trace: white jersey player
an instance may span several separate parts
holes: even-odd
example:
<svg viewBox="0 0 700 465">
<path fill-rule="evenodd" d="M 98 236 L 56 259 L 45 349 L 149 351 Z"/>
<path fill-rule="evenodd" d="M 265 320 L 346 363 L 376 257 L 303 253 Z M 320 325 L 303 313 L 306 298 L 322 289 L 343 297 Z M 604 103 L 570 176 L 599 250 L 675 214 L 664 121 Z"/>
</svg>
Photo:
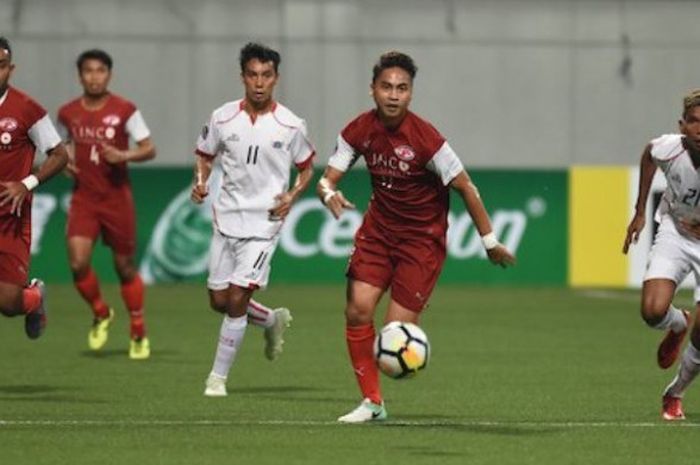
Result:
<svg viewBox="0 0 700 465">
<path fill-rule="evenodd" d="M 655 216 L 659 225 L 649 257 L 643 285 L 641 311 L 643 319 L 650 327 L 668 331 L 658 348 L 657 361 L 662 370 L 670 367 L 678 356 L 690 322 L 690 313 L 672 306 L 672 301 L 678 286 L 689 272 L 693 272 L 696 282 L 695 298 L 696 308 L 700 299 L 700 179 L 700 90 L 695 90 L 684 98 L 683 116 L 679 123 L 680 133 L 660 136 L 649 143 L 642 154 L 639 190 L 635 215 L 629 225 L 622 252 L 627 253 L 631 243 L 636 242 L 645 224 L 647 199 L 656 169 L 660 168 L 666 177 L 667 187 Z M 678 375 L 665 391 L 662 400 L 662 417 L 667 420 L 680 420 L 685 418 L 682 410 L 681 399 L 687 387 L 700 370 L 700 328 L 696 319 L 688 346 L 682 357 Z"/>
<path fill-rule="evenodd" d="M 211 308 L 224 314 L 213 368 L 206 381 L 205 396 L 225 396 L 228 373 L 242 342 L 248 321 L 265 328 L 265 355 L 272 361 L 282 352 L 283 333 L 292 318 L 287 308 L 271 310 L 251 299 L 254 290 L 267 285 L 272 257 L 277 245 L 281 226 L 293 203 L 307 187 L 313 175 L 312 161 L 315 151 L 307 137 L 305 122 L 285 107 L 273 100 L 273 91 L 278 79 L 279 53 L 265 46 L 249 42 L 240 52 L 241 77 L 245 88 L 245 98 L 224 104 L 214 111 L 198 139 L 196 154 L 195 180 L 191 196 L 194 202 L 201 203 L 208 194 L 207 183 L 215 156 L 220 159 L 223 175 L 222 185 L 213 203 L 213 237 L 211 242 L 208 284 Z M 299 172 L 293 187 L 289 187 L 290 171 L 295 165 Z"/>
</svg>

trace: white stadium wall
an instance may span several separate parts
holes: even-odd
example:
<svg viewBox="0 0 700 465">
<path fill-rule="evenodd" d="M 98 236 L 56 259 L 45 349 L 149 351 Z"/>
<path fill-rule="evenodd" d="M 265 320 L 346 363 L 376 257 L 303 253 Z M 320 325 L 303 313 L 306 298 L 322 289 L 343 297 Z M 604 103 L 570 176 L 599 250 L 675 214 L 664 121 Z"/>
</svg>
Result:
<svg viewBox="0 0 700 465">
<path fill-rule="evenodd" d="M 319 153 L 318 164 L 325 163 L 337 132 L 350 117 L 371 105 L 368 93 L 371 66 L 382 51 L 396 47 L 413 55 L 419 67 L 414 100 L 414 110 L 430 119 L 444 133 L 469 167 L 567 167 L 573 165 L 627 165 L 635 163 L 645 142 L 657 134 L 674 130 L 683 92 L 700 84 L 700 27 L 700 1 L 505 0 L 499 1 L 402 0 L 362 1 L 280 0 L 238 1 L 208 0 L 0 0 L 0 32 L 13 40 L 17 69 L 13 82 L 37 97 L 51 111 L 78 92 L 73 62 L 80 50 L 100 46 L 113 54 L 116 64 L 113 89 L 139 103 L 160 149 L 155 165 L 189 165 L 195 137 L 212 108 L 241 94 L 236 60 L 239 48 L 248 40 L 259 40 L 280 49 L 283 59 L 278 97 L 307 120 Z"/>
</svg>

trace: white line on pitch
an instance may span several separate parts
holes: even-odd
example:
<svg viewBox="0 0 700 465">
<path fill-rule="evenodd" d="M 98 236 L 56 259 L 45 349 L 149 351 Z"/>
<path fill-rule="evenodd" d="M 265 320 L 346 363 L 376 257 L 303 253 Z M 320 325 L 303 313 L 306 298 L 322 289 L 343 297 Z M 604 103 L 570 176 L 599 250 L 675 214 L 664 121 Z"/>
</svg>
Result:
<svg viewBox="0 0 700 465">
<path fill-rule="evenodd" d="M 335 421 L 309 420 L 48 420 L 29 420 L 11 419 L 9 420 L 0 420 L 0 427 L 25 426 L 103 426 L 107 427 L 114 426 L 343 426 Z M 669 426 L 669 422 L 595 422 L 529 422 L 487 421 L 397 421 L 376 422 L 377 425 L 407 427 L 432 427 L 519 428 L 527 429 L 548 428 L 560 429 L 581 428 L 660 428 Z M 674 422 L 673 426 L 695 428 L 700 427 L 700 423 L 686 422 Z"/>
</svg>

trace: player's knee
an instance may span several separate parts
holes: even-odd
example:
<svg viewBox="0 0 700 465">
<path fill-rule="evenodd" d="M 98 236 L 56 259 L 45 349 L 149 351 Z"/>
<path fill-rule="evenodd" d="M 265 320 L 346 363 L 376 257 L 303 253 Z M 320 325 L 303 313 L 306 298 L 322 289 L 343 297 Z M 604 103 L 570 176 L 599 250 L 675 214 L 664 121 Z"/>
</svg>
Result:
<svg viewBox="0 0 700 465">
<path fill-rule="evenodd" d="M 74 280 L 80 280 L 88 274 L 90 267 L 89 261 L 81 259 L 70 259 L 69 264 Z"/>
<path fill-rule="evenodd" d="M 369 306 L 365 305 L 359 305 L 356 303 L 349 302 L 346 308 L 345 314 L 347 323 L 353 326 L 368 324 L 372 322 L 373 318 L 374 309 Z"/>
<path fill-rule="evenodd" d="M 662 321 L 671 304 L 663 299 L 658 299 L 651 296 L 645 296 L 642 301 L 641 310 L 641 315 L 646 324 L 653 327 Z"/>
<path fill-rule="evenodd" d="M 211 309 L 219 313 L 226 313 L 227 309 L 227 303 L 226 299 L 221 298 L 216 295 L 210 295 L 210 305 Z"/>
</svg>

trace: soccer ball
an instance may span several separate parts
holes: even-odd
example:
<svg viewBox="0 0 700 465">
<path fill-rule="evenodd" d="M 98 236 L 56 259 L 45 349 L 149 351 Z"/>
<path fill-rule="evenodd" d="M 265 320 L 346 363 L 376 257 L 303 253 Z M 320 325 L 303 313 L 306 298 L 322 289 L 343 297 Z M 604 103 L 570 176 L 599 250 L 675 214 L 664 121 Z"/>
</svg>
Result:
<svg viewBox="0 0 700 465">
<path fill-rule="evenodd" d="M 376 337 L 374 345 L 374 351 L 375 359 L 380 370 L 386 375 L 395 379 L 400 379 L 414 376 L 420 370 L 424 369 L 428 364 L 430 353 L 430 346 L 425 332 L 413 323 L 393 321 L 387 324 Z"/>
</svg>

